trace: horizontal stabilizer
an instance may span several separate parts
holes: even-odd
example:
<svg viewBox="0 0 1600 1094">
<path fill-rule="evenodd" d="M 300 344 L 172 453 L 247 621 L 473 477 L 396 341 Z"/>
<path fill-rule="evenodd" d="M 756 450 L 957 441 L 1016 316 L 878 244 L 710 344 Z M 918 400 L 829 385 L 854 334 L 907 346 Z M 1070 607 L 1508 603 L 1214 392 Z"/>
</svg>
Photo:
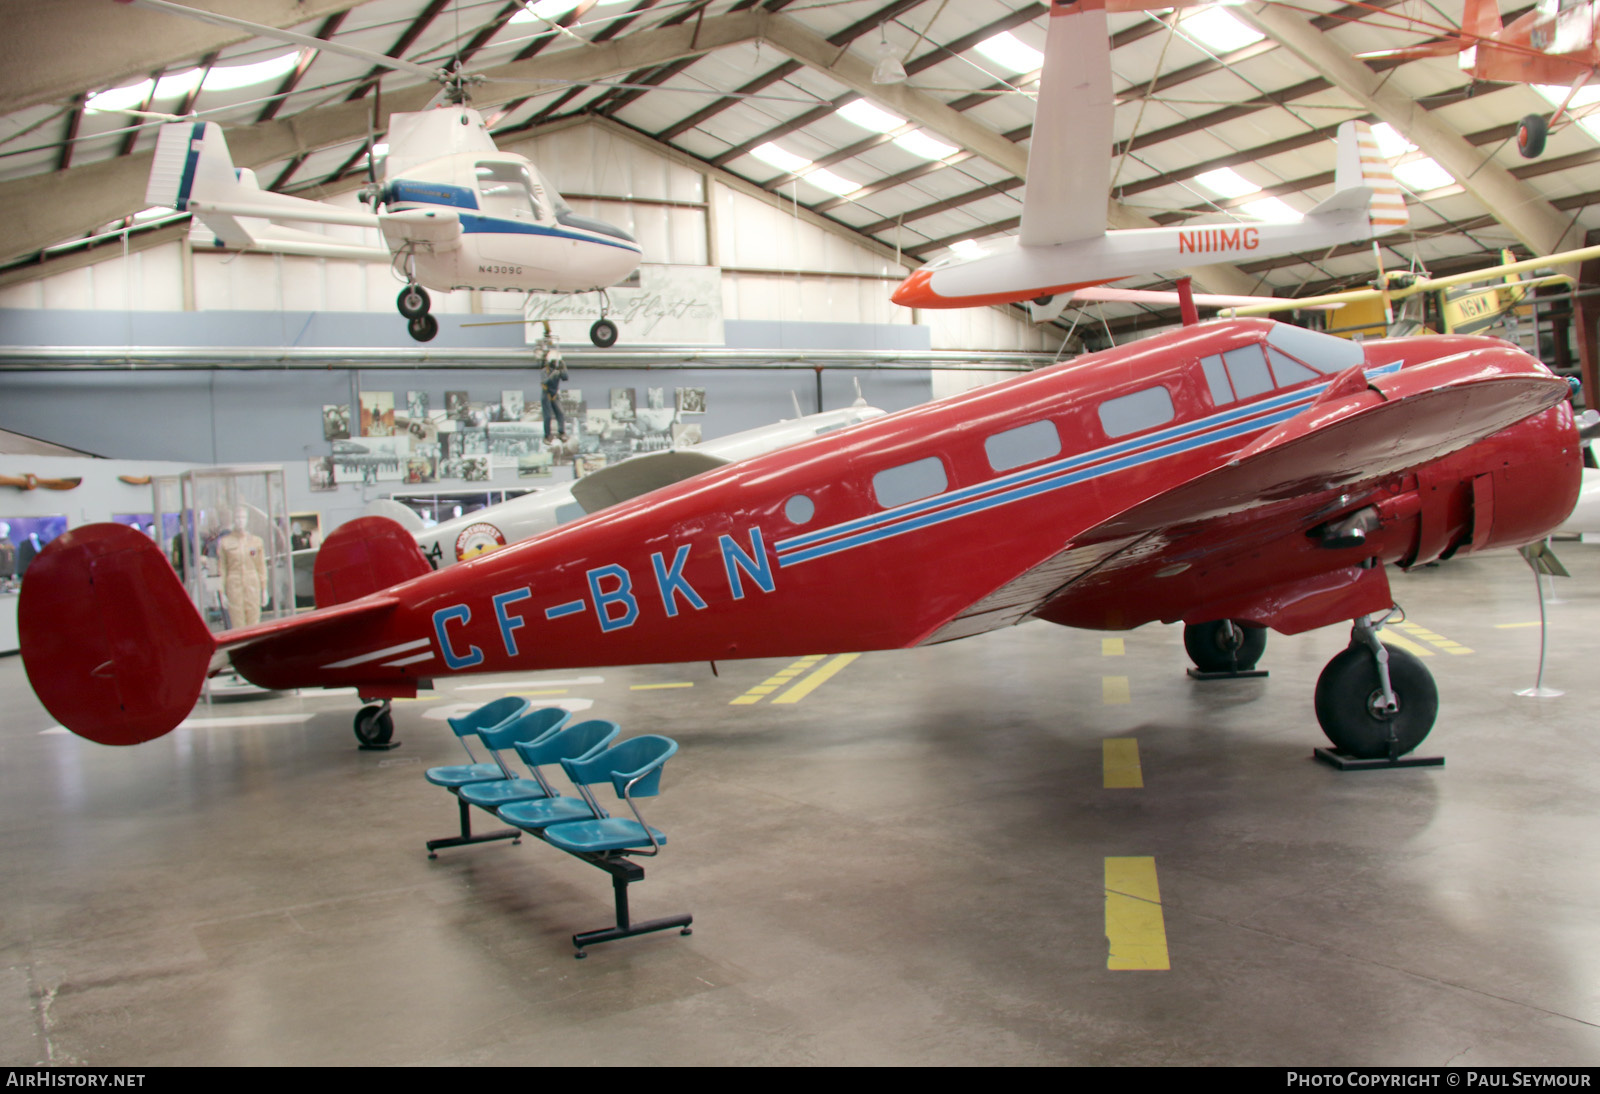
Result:
<svg viewBox="0 0 1600 1094">
<path fill-rule="evenodd" d="M 314 567 L 314 591 L 318 609 L 353 601 L 432 571 L 411 533 L 395 521 L 379 516 L 366 516 L 343 524 L 327 537 L 317 555 Z"/>
<path fill-rule="evenodd" d="M 21 652 L 28 679 L 47 710 L 67 728 L 84 737 L 106 745 L 134 745 L 166 734 L 188 715 L 199 698 L 216 645 L 161 549 L 139 530 L 116 524 L 94 524 L 72 529 L 47 545 L 29 566 L 18 609 Z"/>
<path fill-rule="evenodd" d="M 729 461 L 705 452 L 691 449 L 674 449 L 634 457 L 593 472 L 574 482 L 572 489 L 573 496 L 586 513 L 592 513 L 723 465 Z"/>
</svg>

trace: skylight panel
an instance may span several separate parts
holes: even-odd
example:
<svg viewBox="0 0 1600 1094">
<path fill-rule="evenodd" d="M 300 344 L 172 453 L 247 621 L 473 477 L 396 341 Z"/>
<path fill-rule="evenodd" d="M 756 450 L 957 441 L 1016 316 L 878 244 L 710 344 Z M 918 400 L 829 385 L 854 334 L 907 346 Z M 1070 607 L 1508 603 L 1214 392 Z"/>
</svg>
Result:
<svg viewBox="0 0 1600 1094">
<path fill-rule="evenodd" d="M 250 86 L 275 79 L 292 71 L 300 62 L 302 51 L 295 50 L 255 63 L 227 66 L 214 66 L 205 75 L 202 87 L 204 91 L 225 91 Z"/>
<path fill-rule="evenodd" d="M 1264 35 L 1247 26 L 1218 6 L 1207 6 L 1183 17 L 1179 23 L 1179 28 L 1189 36 L 1196 39 L 1219 53 L 1227 53 L 1264 40 Z"/>
<path fill-rule="evenodd" d="M 1565 102 L 1571 89 L 1564 85 L 1531 85 L 1538 94 L 1553 106 L 1559 107 L 1561 103 Z M 1569 109 L 1576 110 L 1590 106 L 1600 100 L 1600 86 L 1591 86 L 1582 87 L 1572 98 Z M 1600 141 L 1600 119 L 1593 117 L 1578 118 L 1578 124 L 1593 140 Z"/>
<path fill-rule="evenodd" d="M 1386 159 L 1393 160 L 1417 147 L 1388 123 L 1381 122 L 1370 127 L 1378 143 L 1380 154 Z"/>
<path fill-rule="evenodd" d="M 1393 170 L 1394 176 L 1412 190 L 1420 193 L 1435 190 L 1455 183 L 1455 178 L 1431 158 L 1424 157 L 1398 165 Z"/>
<path fill-rule="evenodd" d="M 1301 215 L 1284 201 L 1275 197 L 1268 197 L 1245 203 L 1240 206 L 1240 211 L 1253 218 L 1268 221 L 1291 221 L 1301 219 Z"/>
<path fill-rule="evenodd" d="M 93 111 L 99 110 L 110 111 L 137 108 L 145 101 L 155 84 L 152 80 L 147 79 L 139 83 L 111 89 L 90 95 L 85 104 L 86 110 Z"/>
<path fill-rule="evenodd" d="M 864 99 L 858 99 L 836 110 L 837 115 L 858 126 L 873 132 L 884 133 L 897 129 L 906 124 L 906 119 L 893 114 L 876 106 Z"/>
<path fill-rule="evenodd" d="M 935 138 L 921 129 L 897 137 L 892 143 L 913 155 L 930 160 L 941 160 L 955 154 L 959 149 Z"/>
<path fill-rule="evenodd" d="M 965 239 L 953 243 L 950 249 L 962 259 L 970 259 L 975 258 L 983 254 L 985 250 L 982 246 L 972 239 Z"/>
<path fill-rule="evenodd" d="M 810 166 L 811 161 L 783 149 L 772 142 L 766 142 L 750 150 L 751 155 L 762 161 L 787 172 L 797 174 Z"/>
<path fill-rule="evenodd" d="M 1245 196 L 1260 191 L 1260 187 L 1246 179 L 1230 168 L 1225 167 L 1196 175 L 1196 181 L 1209 190 L 1222 197 L 1231 199 Z"/>
<path fill-rule="evenodd" d="M 1008 31 L 993 36 L 977 44 L 977 51 L 997 64 L 1015 73 L 1032 72 L 1042 67 L 1044 56 L 1041 52 L 1027 45 Z"/>
<path fill-rule="evenodd" d="M 823 168 L 818 168 L 804 173 L 802 177 L 809 183 L 841 197 L 846 197 L 860 189 L 860 185 Z"/>
</svg>

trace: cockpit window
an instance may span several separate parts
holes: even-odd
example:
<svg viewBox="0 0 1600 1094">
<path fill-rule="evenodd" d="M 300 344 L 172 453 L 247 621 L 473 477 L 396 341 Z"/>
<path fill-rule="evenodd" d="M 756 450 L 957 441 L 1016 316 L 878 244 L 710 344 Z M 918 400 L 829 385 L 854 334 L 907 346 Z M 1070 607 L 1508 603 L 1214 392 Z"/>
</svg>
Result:
<svg viewBox="0 0 1600 1094">
<path fill-rule="evenodd" d="M 1320 373 L 1336 374 L 1356 365 L 1363 364 L 1365 359 L 1363 349 L 1358 343 L 1331 335 L 1281 323 L 1274 323 L 1268 335 L 1267 343 Z"/>
<path fill-rule="evenodd" d="M 514 162 L 491 162 L 478 162 L 475 169 L 480 197 L 480 207 L 487 215 L 525 221 L 541 220 L 542 206 L 536 199 L 532 177 L 526 165 Z"/>
</svg>

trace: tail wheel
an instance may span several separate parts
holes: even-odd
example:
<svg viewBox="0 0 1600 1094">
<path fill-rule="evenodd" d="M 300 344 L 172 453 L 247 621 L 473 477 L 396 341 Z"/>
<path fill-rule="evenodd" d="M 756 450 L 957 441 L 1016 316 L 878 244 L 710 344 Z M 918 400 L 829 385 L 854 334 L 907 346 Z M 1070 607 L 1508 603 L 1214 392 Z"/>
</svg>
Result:
<svg viewBox="0 0 1600 1094">
<path fill-rule="evenodd" d="M 1416 656 L 1385 643 L 1391 687 L 1398 707 L 1393 713 L 1386 710 L 1374 652 L 1364 645 L 1352 645 L 1333 658 L 1321 673 L 1315 689 L 1315 711 L 1324 733 L 1340 752 L 1361 759 L 1397 758 L 1414 750 L 1432 729 L 1438 710 L 1438 692 L 1431 674 Z"/>
<path fill-rule="evenodd" d="M 439 328 L 438 320 L 430 314 L 423 314 L 410 320 L 408 324 L 408 332 L 413 339 L 420 342 L 430 341 L 437 335 Z"/>
<path fill-rule="evenodd" d="M 1548 133 L 1548 121 L 1543 115 L 1531 114 L 1522 118 L 1518 124 L 1516 135 L 1518 150 L 1522 157 L 1531 159 L 1540 156 L 1544 150 Z"/>
<path fill-rule="evenodd" d="M 431 301 L 425 289 L 413 284 L 401 290 L 396 300 L 397 309 L 402 316 L 409 320 L 414 320 L 429 313 L 431 306 Z"/>
<path fill-rule="evenodd" d="M 391 741 L 394 729 L 392 715 L 388 704 L 377 703 L 362 707 L 354 719 L 354 732 L 361 745 L 370 747 L 386 745 Z"/>
<path fill-rule="evenodd" d="M 1266 628 L 1229 620 L 1219 620 L 1203 623 L 1186 625 L 1184 631 L 1185 650 L 1197 668 L 1203 672 L 1247 671 L 1253 669 L 1264 652 L 1267 639 Z"/>
<path fill-rule="evenodd" d="M 590 338 L 594 345 L 601 348 L 609 348 L 617 342 L 619 335 L 616 325 L 609 320 L 602 318 L 593 324 L 590 331 Z"/>
</svg>

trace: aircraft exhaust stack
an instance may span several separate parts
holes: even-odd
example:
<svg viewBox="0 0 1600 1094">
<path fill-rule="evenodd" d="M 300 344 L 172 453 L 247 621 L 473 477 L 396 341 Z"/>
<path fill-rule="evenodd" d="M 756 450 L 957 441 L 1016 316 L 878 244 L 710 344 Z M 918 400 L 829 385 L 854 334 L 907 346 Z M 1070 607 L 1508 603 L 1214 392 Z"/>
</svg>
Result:
<svg viewBox="0 0 1600 1094">
<path fill-rule="evenodd" d="M 118 524 L 95 524 L 68 531 L 47 545 L 29 567 L 17 611 L 24 667 L 35 692 L 51 715 L 80 735 L 106 745 L 132 745 L 160 737 L 180 723 L 192 710 L 204 685 L 216 643 L 160 548 L 140 531 Z"/>
</svg>

